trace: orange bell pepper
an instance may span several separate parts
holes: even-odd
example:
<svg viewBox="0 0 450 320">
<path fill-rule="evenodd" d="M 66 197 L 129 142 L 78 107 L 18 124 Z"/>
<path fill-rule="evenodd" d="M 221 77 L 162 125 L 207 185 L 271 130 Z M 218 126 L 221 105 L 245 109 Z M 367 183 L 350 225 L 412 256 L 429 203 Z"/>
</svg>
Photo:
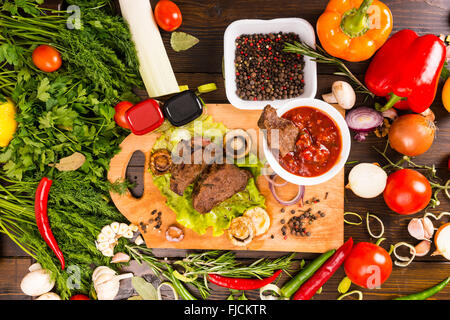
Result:
<svg viewBox="0 0 450 320">
<path fill-rule="evenodd" d="M 348 61 L 355 62 L 363 61 L 369 59 L 384 43 L 388 38 L 393 26 L 393 20 L 391 12 L 385 4 L 377 0 L 331 0 L 328 4 L 325 11 L 319 18 L 316 25 L 319 38 L 323 48 L 331 55 Z"/>
</svg>

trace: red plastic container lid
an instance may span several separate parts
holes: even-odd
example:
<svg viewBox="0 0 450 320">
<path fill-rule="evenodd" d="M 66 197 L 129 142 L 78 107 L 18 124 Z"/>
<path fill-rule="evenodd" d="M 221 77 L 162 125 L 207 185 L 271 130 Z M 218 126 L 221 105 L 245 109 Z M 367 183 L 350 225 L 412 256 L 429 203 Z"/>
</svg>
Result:
<svg viewBox="0 0 450 320">
<path fill-rule="evenodd" d="M 125 116 L 126 120 L 128 123 L 132 132 L 137 135 L 143 135 L 152 131 L 156 129 L 161 126 L 164 121 L 164 117 L 159 105 L 158 102 L 152 99 L 147 99 L 135 105 L 126 111 Z"/>
</svg>

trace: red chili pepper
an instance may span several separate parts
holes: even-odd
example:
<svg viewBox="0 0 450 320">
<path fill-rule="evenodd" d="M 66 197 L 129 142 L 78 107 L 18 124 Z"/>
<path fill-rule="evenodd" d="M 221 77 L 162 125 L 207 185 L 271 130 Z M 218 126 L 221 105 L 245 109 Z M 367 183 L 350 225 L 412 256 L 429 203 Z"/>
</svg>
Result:
<svg viewBox="0 0 450 320">
<path fill-rule="evenodd" d="M 406 29 L 398 32 L 391 37 L 380 49 L 375 55 L 370 64 L 365 75 L 365 82 L 368 89 L 376 95 L 387 97 L 389 100 L 387 104 L 379 110 L 384 111 L 395 105 L 397 109 L 409 109 L 417 113 L 421 113 L 430 107 L 435 97 L 440 74 L 446 58 L 446 48 L 443 42 L 437 36 L 430 34 L 419 37 L 414 31 Z"/>
<path fill-rule="evenodd" d="M 232 278 L 228 277 L 224 277 L 219 275 L 213 274 L 208 275 L 210 282 L 219 286 L 231 289 L 240 290 L 248 290 L 259 289 L 272 282 L 279 276 L 282 270 L 278 270 L 271 276 L 267 278 L 261 279 Z"/>
<path fill-rule="evenodd" d="M 47 209 L 48 197 L 51 185 L 53 181 L 45 177 L 41 179 L 35 194 L 35 216 L 37 225 L 40 233 L 42 237 L 55 254 L 60 262 L 63 271 L 65 267 L 65 263 L 62 251 L 60 249 L 55 239 L 51 230 L 48 218 Z"/>
<path fill-rule="evenodd" d="M 313 296 L 329 279 L 339 268 L 351 252 L 353 246 L 353 242 L 352 238 L 348 238 L 350 239 L 345 243 L 317 270 L 315 274 L 304 283 L 293 296 L 293 300 L 310 300 Z"/>
</svg>

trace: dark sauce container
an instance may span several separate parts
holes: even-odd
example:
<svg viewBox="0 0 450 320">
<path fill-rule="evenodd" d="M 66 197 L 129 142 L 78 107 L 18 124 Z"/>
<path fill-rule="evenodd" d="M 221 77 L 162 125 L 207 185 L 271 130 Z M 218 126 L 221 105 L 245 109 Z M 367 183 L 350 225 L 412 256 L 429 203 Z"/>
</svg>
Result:
<svg viewBox="0 0 450 320">
<path fill-rule="evenodd" d="M 185 125 L 201 116 L 203 112 L 203 102 L 193 91 L 187 90 L 177 94 L 166 101 L 162 108 L 163 113 L 165 117 L 172 125 L 177 127 Z"/>
</svg>

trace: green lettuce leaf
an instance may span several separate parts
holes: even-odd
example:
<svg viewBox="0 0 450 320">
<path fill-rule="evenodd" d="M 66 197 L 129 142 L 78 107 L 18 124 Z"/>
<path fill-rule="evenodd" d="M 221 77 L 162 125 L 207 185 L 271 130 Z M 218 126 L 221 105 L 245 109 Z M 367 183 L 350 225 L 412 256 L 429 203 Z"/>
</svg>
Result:
<svg viewBox="0 0 450 320">
<path fill-rule="evenodd" d="M 256 207 L 260 207 L 265 208 L 265 198 L 259 191 L 256 185 L 255 180 L 259 175 L 263 165 L 259 160 L 256 155 L 250 154 L 242 161 L 235 163 L 238 167 L 249 170 L 253 174 L 254 178 L 250 179 L 245 190 L 234 195 L 212 209 L 211 212 L 204 214 L 198 212 L 193 208 L 192 199 L 193 185 L 190 185 L 185 191 L 183 196 L 179 196 L 170 189 L 170 173 L 163 175 L 153 177 L 154 183 L 167 200 L 167 204 L 176 214 L 176 219 L 178 223 L 200 234 L 205 234 L 210 226 L 213 228 L 213 236 L 219 236 L 223 234 L 225 230 L 229 228 L 231 220 L 236 217 L 240 216 L 247 210 Z M 202 136 L 207 138 L 216 143 L 223 140 L 223 137 L 227 130 L 226 126 L 219 122 L 214 122 L 211 116 L 203 115 L 202 117 L 191 123 L 185 126 L 177 127 L 170 126 L 165 129 L 154 145 L 153 149 L 166 149 L 172 151 L 181 140 L 188 140 L 192 137 L 197 136 Z"/>
<path fill-rule="evenodd" d="M 204 214 L 197 212 L 192 205 L 192 197 L 193 185 L 189 186 L 185 191 L 183 196 L 179 196 L 170 189 L 170 174 L 154 177 L 154 184 L 158 187 L 161 192 L 167 199 L 167 204 L 176 214 L 178 223 L 200 234 L 204 234 L 210 226 L 213 228 L 213 236 L 219 236 L 223 234 L 224 230 L 228 229 L 232 219 L 243 214 L 248 209 L 256 207 L 261 207 L 265 208 L 265 199 L 258 190 L 254 179 L 250 179 L 245 190 L 234 195 L 230 198 L 221 203 L 212 209 L 211 212 Z"/>
</svg>

